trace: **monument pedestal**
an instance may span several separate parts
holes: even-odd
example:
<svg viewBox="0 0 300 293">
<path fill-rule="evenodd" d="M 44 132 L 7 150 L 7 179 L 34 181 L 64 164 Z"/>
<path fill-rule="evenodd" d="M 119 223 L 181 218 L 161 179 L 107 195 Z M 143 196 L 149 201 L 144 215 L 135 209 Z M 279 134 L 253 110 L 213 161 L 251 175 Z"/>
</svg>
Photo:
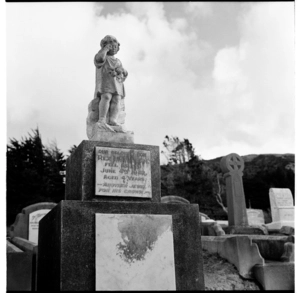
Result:
<svg viewBox="0 0 300 293">
<path fill-rule="evenodd" d="M 160 289 L 181 290 L 204 290 L 199 214 L 198 205 L 165 204 L 146 202 L 107 202 L 77 201 L 62 201 L 40 221 L 38 268 L 38 280 L 37 287 L 38 291 L 60 291 L 75 290 L 94 291 L 103 288 L 110 290 L 158 290 L 157 284 L 161 285 Z M 129 275 L 135 276 L 130 280 Z M 137 282 L 133 280 L 139 280 L 144 282 Z M 107 249 L 111 254 L 106 253 Z M 134 218 L 139 215 L 139 219 Z M 116 239 L 115 235 L 120 235 Z"/>
<path fill-rule="evenodd" d="M 159 147 L 148 145 L 121 143 L 114 143 L 83 140 L 72 155 L 67 159 L 66 170 L 66 184 L 65 199 L 68 200 L 108 201 L 106 200 L 123 201 L 137 201 L 160 202 L 161 194 L 160 172 L 159 155 Z M 151 191 L 150 195 L 145 193 L 149 190 L 149 183 L 151 184 Z M 102 183 L 103 190 L 99 191 Z M 114 193 L 114 189 L 121 190 Z M 99 167 L 97 171 L 96 168 L 97 163 Z M 143 188 L 146 184 L 148 188 Z M 96 190 L 96 186 L 100 187 Z"/>
<path fill-rule="evenodd" d="M 67 160 L 66 187 L 65 200 L 60 203 L 40 221 L 37 289 L 54 291 L 59 290 L 89 291 L 114 290 L 204 290 L 204 282 L 199 214 L 198 205 L 188 205 L 161 203 L 160 180 L 159 147 L 155 146 L 121 143 L 114 143 L 94 141 L 83 141 Z"/>
</svg>

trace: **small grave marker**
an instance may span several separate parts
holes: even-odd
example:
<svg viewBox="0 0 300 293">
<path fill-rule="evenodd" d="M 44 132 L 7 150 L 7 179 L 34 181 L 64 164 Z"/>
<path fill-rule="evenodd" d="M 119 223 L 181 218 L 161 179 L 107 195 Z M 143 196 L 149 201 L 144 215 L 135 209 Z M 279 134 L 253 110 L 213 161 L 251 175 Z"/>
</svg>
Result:
<svg viewBox="0 0 300 293">
<path fill-rule="evenodd" d="M 247 209 L 247 213 L 248 221 L 249 225 L 264 225 L 265 223 L 263 211 L 260 209 Z"/>
<path fill-rule="evenodd" d="M 283 226 L 289 226 L 294 227 L 294 212 L 293 197 L 290 189 L 286 188 L 270 188 L 269 193 L 272 217 L 272 223 L 267 224 L 268 229 L 279 229 Z"/>
</svg>

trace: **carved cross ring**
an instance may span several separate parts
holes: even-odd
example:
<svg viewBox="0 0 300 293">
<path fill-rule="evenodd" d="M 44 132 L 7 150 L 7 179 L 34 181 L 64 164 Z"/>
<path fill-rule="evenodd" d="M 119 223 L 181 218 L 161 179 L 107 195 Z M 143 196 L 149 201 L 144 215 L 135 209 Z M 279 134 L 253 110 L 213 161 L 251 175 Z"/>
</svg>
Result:
<svg viewBox="0 0 300 293">
<path fill-rule="evenodd" d="M 237 171 L 242 172 L 244 169 L 244 161 L 242 158 L 242 157 L 235 153 L 232 153 L 222 158 L 220 164 L 222 171 L 225 173 L 233 171 Z"/>
</svg>

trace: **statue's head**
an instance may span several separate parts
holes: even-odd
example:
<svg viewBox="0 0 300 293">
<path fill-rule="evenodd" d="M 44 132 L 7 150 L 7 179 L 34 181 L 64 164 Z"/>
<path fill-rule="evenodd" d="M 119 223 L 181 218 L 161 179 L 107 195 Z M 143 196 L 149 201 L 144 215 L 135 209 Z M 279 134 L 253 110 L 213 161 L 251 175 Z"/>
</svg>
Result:
<svg viewBox="0 0 300 293">
<path fill-rule="evenodd" d="M 118 52 L 120 48 L 120 44 L 117 39 L 114 36 L 108 35 L 101 40 L 100 44 L 101 48 L 105 47 L 108 44 L 110 44 L 112 48 L 106 53 L 109 55 L 114 55 Z"/>
</svg>

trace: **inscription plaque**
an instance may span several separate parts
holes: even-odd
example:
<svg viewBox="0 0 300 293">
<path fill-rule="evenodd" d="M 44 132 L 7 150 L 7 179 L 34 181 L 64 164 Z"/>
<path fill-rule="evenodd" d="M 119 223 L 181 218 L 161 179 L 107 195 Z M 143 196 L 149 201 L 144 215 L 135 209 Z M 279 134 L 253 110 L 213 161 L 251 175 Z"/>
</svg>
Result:
<svg viewBox="0 0 300 293">
<path fill-rule="evenodd" d="M 102 147 L 96 147 L 95 156 L 96 154 L 96 170 L 95 191 L 95 195 L 116 196 L 152 198 L 151 178 L 151 170 L 150 151 L 129 149 Z"/>
<path fill-rule="evenodd" d="M 33 212 L 29 214 L 29 231 L 28 240 L 30 241 L 38 244 L 38 237 L 39 225 L 39 221 L 52 209 L 42 209 Z"/>
</svg>

